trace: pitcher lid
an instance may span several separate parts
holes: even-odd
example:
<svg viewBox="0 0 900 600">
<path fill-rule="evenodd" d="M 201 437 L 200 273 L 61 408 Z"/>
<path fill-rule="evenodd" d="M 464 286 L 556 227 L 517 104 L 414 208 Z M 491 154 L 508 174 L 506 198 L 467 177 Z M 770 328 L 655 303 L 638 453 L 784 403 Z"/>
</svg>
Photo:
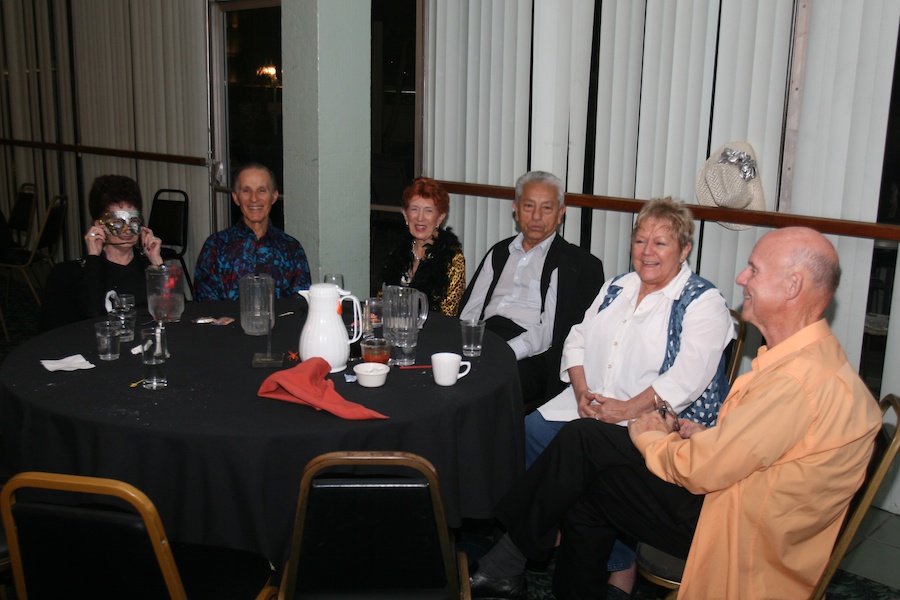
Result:
<svg viewBox="0 0 900 600">
<path fill-rule="evenodd" d="M 340 294 L 340 290 L 336 284 L 326 283 L 315 283 L 310 286 L 309 290 L 311 298 L 329 298 L 338 297 Z"/>
</svg>

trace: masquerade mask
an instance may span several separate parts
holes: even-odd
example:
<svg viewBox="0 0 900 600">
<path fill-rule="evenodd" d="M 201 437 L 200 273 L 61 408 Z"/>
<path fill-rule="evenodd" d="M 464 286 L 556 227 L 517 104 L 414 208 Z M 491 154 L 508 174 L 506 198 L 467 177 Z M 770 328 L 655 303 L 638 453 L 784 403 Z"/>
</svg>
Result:
<svg viewBox="0 0 900 600">
<path fill-rule="evenodd" d="M 136 235 L 140 235 L 141 228 L 143 224 L 142 218 L 140 212 L 136 211 L 117 210 L 103 213 L 100 218 L 100 224 L 105 227 L 109 234 L 116 236 L 120 236 L 125 230 L 129 230 Z"/>
</svg>

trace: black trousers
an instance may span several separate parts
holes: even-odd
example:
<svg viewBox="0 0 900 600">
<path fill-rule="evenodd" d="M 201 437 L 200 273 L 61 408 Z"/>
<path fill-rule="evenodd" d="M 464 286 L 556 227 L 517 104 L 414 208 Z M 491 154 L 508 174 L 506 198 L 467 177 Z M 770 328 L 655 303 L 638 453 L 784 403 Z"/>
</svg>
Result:
<svg viewBox="0 0 900 600">
<path fill-rule="evenodd" d="M 554 592 L 558 598 L 595 598 L 604 596 L 608 575 L 604 567 L 617 537 L 645 542 L 674 555 L 687 556 L 703 499 L 676 485 L 665 482 L 654 475 L 645 467 L 643 458 L 633 445 L 625 427 L 588 419 L 580 419 L 566 425 L 498 506 L 498 517 L 517 547 L 531 560 L 545 560 L 555 545 L 558 530 L 563 532 L 554 578 Z"/>
<path fill-rule="evenodd" d="M 518 369 L 524 404 L 548 399 L 554 396 L 565 387 L 559 379 L 559 363 L 550 366 L 546 352 L 535 356 L 526 357 L 518 361 Z M 486 328 L 508 341 L 521 334 L 526 330 L 508 318 L 500 316 L 494 316 L 486 320 Z"/>
</svg>

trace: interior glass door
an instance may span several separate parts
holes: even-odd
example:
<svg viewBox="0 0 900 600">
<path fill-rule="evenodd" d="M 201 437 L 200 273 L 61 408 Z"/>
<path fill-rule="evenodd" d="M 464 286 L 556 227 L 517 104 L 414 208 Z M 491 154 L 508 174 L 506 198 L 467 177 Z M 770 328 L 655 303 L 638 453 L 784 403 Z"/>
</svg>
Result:
<svg viewBox="0 0 900 600">
<path fill-rule="evenodd" d="M 237 215 L 237 208 L 230 199 L 230 185 L 233 171 L 245 162 L 259 162 L 274 171 L 282 195 L 283 161 L 281 26 L 281 1 L 265 0 L 240 0 L 214 3 L 210 8 L 211 132 L 211 143 L 215 168 L 212 182 L 215 208 L 211 217 L 213 231 L 229 227 Z M 283 228 L 283 204 L 279 202 L 274 207 L 271 216 L 276 226 Z"/>
</svg>

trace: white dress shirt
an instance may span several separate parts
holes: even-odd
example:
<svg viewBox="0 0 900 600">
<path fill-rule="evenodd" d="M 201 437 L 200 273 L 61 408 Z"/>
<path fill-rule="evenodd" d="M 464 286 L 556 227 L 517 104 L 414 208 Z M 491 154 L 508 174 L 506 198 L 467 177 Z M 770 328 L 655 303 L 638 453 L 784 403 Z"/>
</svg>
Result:
<svg viewBox="0 0 900 600">
<path fill-rule="evenodd" d="M 518 360 L 544 352 L 551 346 L 556 307 L 558 280 L 558 268 L 552 271 L 542 313 L 540 282 L 547 253 L 555 237 L 555 233 L 526 253 L 522 245 L 523 236 L 520 232 L 509 244 L 509 255 L 491 298 L 484 312 L 484 319 L 497 315 L 508 318 L 525 329 L 523 333 L 508 341 Z M 460 319 L 476 319 L 480 317 L 484 300 L 493 278 L 492 256 L 487 256 L 477 279 L 471 284 L 473 288 L 467 303 L 459 315 Z"/>
<path fill-rule="evenodd" d="M 709 289 L 688 305 L 683 321 L 679 352 L 672 366 L 663 374 L 658 374 L 665 358 L 671 309 L 692 273 L 686 263 L 673 280 L 663 289 L 646 295 L 638 307 L 637 302 L 641 281 L 637 274 L 631 272 L 620 278 L 615 284 L 623 288 L 618 297 L 602 311 L 598 312 L 611 282 L 607 281 L 585 314 L 584 320 L 572 328 L 566 340 L 561 361 L 561 379 L 569 382 L 568 368 L 579 365 L 584 367 L 588 389 L 609 398 L 625 401 L 652 386 L 661 399 L 668 401 L 676 413 L 680 413 L 706 389 L 716 372 L 722 353 L 734 335 L 733 323 L 724 299 L 717 289 Z M 569 421 L 579 418 L 574 390 L 569 387 L 538 409 L 547 421 Z"/>
</svg>

